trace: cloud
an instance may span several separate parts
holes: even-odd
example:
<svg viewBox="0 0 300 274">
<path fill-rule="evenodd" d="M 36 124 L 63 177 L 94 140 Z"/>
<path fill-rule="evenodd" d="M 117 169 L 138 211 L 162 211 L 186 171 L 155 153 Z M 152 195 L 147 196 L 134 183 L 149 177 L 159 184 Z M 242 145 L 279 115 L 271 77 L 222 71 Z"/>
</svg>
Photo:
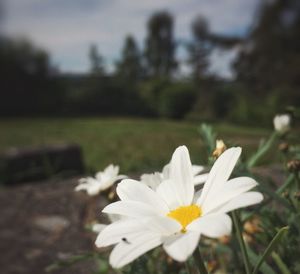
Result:
<svg viewBox="0 0 300 274">
<path fill-rule="evenodd" d="M 194 17 L 201 14 L 208 19 L 212 31 L 225 34 L 244 34 L 251 23 L 255 8 L 259 0 L 171 0 L 94 0 L 6 0 L 6 20 L 4 24 L 4 31 L 11 36 L 23 35 L 28 37 L 34 42 L 50 51 L 55 63 L 60 64 L 62 70 L 84 71 L 88 68 L 87 51 L 90 44 L 94 42 L 98 45 L 100 53 L 107 58 L 107 63 L 111 65 L 118 58 L 125 36 L 130 33 L 134 35 L 142 47 L 146 33 L 146 22 L 152 13 L 159 10 L 167 10 L 175 16 L 175 34 L 177 39 L 187 39 L 191 38 L 190 25 Z M 219 59 L 212 58 L 213 62 L 220 63 Z"/>
</svg>

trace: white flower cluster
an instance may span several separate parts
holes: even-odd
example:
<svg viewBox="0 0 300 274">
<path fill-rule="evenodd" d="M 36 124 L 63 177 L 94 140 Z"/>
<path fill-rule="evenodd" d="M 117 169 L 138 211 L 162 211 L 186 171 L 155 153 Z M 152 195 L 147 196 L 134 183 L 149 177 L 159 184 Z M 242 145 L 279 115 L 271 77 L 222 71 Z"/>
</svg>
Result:
<svg viewBox="0 0 300 274">
<path fill-rule="evenodd" d="M 256 181 L 248 177 L 229 178 L 241 154 L 241 147 L 234 147 L 223 152 L 215 162 L 209 174 L 198 175 L 204 168 L 200 166 L 192 166 L 188 150 L 184 145 L 176 149 L 169 164 L 160 172 L 142 175 L 141 180 L 124 179 L 117 185 L 116 192 L 121 200 L 110 204 L 103 209 L 104 213 L 120 216 L 108 226 L 96 225 L 93 230 L 99 232 L 96 242 L 96 247 L 105 247 L 111 245 L 115 245 L 110 255 L 110 264 L 116 268 L 122 267 L 153 248 L 162 245 L 167 254 L 177 261 L 185 261 L 195 250 L 202 235 L 213 238 L 217 238 L 231 233 L 232 225 L 231 219 L 227 213 L 236 209 L 256 204 L 262 201 L 263 197 L 261 193 L 250 190 L 257 185 Z M 105 172 L 112 175 L 106 178 L 106 184 L 101 177 L 98 183 L 106 186 L 120 178 L 116 172 Z M 96 193 L 96 190 L 88 191 L 88 178 L 78 186 L 77 190 L 84 189 L 91 193 Z M 195 192 L 195 185 L 206 182 L 201 190 Z M 91 181 L 90 185 L 97 184 Z"/>
<path fill-rule="evenodd" d="M 111 165 L 107 166 L 104 170 L 96 173 L 95 178 L 91 177 L 89 177 L 83 178 L 79 180 L 80 184 L 74 189 L 77 191 L 85 190 L 88 194 L 88 195 L 93 196 L 97 195 L 102 191 L 106 190 L 112 186 L 116 181 L 127 178 L 127 176 L 123 175 L 118 175 L 119 173 L 119 166 L 115 166 L 111 164 Z"/>
</svg>

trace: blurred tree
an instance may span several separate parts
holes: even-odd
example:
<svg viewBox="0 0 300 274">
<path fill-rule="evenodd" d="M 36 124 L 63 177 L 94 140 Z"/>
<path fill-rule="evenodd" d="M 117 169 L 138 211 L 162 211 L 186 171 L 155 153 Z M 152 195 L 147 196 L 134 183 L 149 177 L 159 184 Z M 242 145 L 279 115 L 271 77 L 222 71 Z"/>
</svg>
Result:
<svg viewBox="0 0 300 274">
<path fill-rule="evenodd" d="M 163 12 L 158 12 L 153 15 L 148 22 L 148 32 L 146 40 L 145 53 L 146 68 L 147 74 L 151 77 L 169 77 L 176 67 L 175 54 L 175 49 L 176 47 L 173 35 L 173 19 L 171 15 L 167 12 L 161 11 Z"/>
<path fill-rule="evenodd" d="M 187 48 L 190 56 L 188 62 L 192 66 L 193 74 L 194 78 L 198 81 L 202 81 L 208 78 L 209 56 L 215 48 L 226 50 L 231 49 L 235 46 L 241 43 L 242 39 L 238 37 L 212 33 L 209 28 L 207 21 L 202 15 L 198 15 L 192 23 L 191 27 L 193 36 L 193 41 L 187 44 Z"/>
<path fill-rule="evenodd" d="M 295 92 L 299 94 L 300 80 L 300 0 L 276 0 L 272 1 L 262 1 L 258 18 L 248 38 L 243 45 L 238 58 L 234 66 L 237 73 L 238 79 L 246 83 L 251 91 L 257 94 L 266 94 L 274 89 L 284 89 L 288 88 L 292 90 L 289 94 L 290 99 L 294 100 L 291 95 Z M 281 92 L 281 97 L 288 97 L 285 95 Z"/>
<path fill-rule="evenodd" d="M 202 80 L 205 78 L 209 64 L 209 60 L 208 59 L 212 49 L 212 45 L 209 39 L 209 31 L 207 22 L 204 17 L 199 16 L 193 21 L 192 25 L 193 41 L 187 45 L 188 49 L 190 55 L 189 60 L 190 65 L 191 63 L 193 76 L 195 80 Z"/>
<path fill-rule="evenodd" d="M 20 115 L 27 114 L 31 115 L 39 113 L 56 114 L 59 112 L 63 101 L 63 93 L 61 89 L 48 55 L 45 51 L 34 47 L 30 42 L 22 40 L 15 41 L 2 37 L 0 42 L 0 74 L 6 76 L 0 78 L 1 93 L 0 108 L 0 112 L 4 115 Z"/>
<path fill-rule="evenodd" d="M 89 56 L 91 67 L 91 73 L 94 75 L 101 76 L 105 75 L 104 61 L 102 56 L 99 54 L 97 46 L 94 44 L 93 43 L 90 47 L 89 52 Z"/>
<path fill-rule="evenodd" d="M 158 109 L 160 115 L 169 118 L 180 119 L 184 118 L 186 114 L 190 111 L 195 102 L 195 89 L 191 83 L 179 82 L 174 82 L 166 86 L 162 91 L 160 97 Z"/>
<path fill-rule="evenodd" d="M 121 59 L 116 65 L 116 72 L 118 76 L 132 83 L 135 83 L 142 78 L 143 74 L 143 70 L 141 62 L 141 56 L 134 38 L 130 35 L 126 37 L 123 49 L 122 50 L 122 54 Z"/>
</svg>

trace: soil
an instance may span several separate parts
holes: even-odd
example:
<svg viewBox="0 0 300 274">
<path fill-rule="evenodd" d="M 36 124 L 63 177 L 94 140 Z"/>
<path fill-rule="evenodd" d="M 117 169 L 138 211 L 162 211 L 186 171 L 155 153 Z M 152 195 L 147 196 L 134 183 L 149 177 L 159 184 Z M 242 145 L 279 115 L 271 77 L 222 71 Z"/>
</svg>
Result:
<svg viewBox="0 0 300 274">
<path fill-rule="evenodd" d="M 0 189 L 0 206 L 1 210 L 0 227 L 0 261 L 1 273 L 6 274 L 38 274 L 47 273 L 46 268 L 59 260 L 65 259 L 80 254 L 96 251 L 94 244 L 96 238 L 96 234 L 87 230 L 86 225 L 96 221 L 100 222 L 101 210 L 107 203 L 106 197 L 91 197 L 82 192 L 75 192 L 74 188 L 77 184 L 79 178 L 74 178 L 66 181 L 58 180 L 53 180 L 45 182 L 31 183 Z M 77 263 L 71 267 L 58 269 L 50 273 L 78 274 L 83 273 L 87 274 L 92 273 L 97 269 L 94 260 L 89 260 Z"/>
</svg>

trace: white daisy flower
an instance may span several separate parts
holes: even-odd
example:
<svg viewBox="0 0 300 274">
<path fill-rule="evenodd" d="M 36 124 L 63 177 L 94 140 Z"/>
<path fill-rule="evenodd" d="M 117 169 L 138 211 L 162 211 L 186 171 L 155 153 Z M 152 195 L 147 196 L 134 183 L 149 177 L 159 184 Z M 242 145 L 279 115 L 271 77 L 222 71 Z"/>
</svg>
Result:
<svg viewBox="0 0 300 274">
<path fill-rule="evenodd" d="M 248 191 L 258 184 L 250 177 L 240 177 L 228 180 L 241 153 L 241 148 L 231 148 L 224 152 L 216 161 L 212 168 L 202 191 L 195 193 L 192 167 L 188 150 L 184 145 L 175 150 L 170 164 L 169 179 L 162 182 L 155 191 L 135 180 L 125 179 L 117 186 L 117 193 L 121 200 L 117 202 L 110 204 L 103 209 L 103 213 L 118 214 L 126 218 L 113 223 L 104 228 L 98 236 L 96 242 L 96 247 L 103 247 L 111 245 L 116 245 L 111 252 L 109 260 L 114 269 L 122 267 L 153 248 L 162 245 L 167 254 L 177 261 L 185 261 L 193 252 L 198 244 L 201 235 L 216 238 L 230 234 L 232 226 L 231 219 L 226 213 L 232 210 L 261 202 L 263 198 L 262 193 Z"/>
<path fill-rule="evenodd" d="M 284 114 L 280 115 L 276 115 L 273 120 L 273 122 L 275 130 L 281 133 L 284 133 L 290 130 L 291 116 L 288 114 Z"/>
<path fill-rule="evenodd" d="M 92 177 L 82 178 L 79 181 L 80 184 L 75 188 L 76 191 L 80 191 L 83 190 L 87 191 L 88 195 L 93 196 L 94 196 L 107 189 L 112 186 L 115 182 L 122 179 L 127 178 L 127 176 L 123 175 L 118 175 L 119 171 L 119 166 L 115 166 L 111 164 L 111 165 L 107 166 L 103 171 L 96 173 L 95 178 Z"/>
<path fill-rule="evenodd" d="M 154 190 L 156 190 L 162 181 L 167 180 L 169 179 L 170 175 L 170 164 L 166 164 L 168 165 L 165 165 L 162 171 L 163 172 L 157 172 L 146 174 L 141 175 L 140 179 L 142 183 L 146 184 L 148 186 Z M 205 168 L 206 167 L 199 165 L 192 165 L 193 181 L 195 186 L 198 185 L 202 184 L 207 180 L 209 173 L 198 174 L 201 173 Z"/>
</svg>

